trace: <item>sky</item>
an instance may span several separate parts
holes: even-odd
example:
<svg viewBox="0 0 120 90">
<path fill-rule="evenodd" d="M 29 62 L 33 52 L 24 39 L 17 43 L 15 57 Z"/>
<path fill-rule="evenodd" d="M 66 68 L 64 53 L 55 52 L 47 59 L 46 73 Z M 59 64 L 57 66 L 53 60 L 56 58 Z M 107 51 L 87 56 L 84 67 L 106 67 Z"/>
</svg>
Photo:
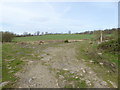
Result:
<svg viewBox="0 0 120 90">
<path fill-rule="evenodd" d="M 4 2 L 0 4 L 0 31 L 9 31 L 18 34 L 23 34 L 24 32 L 33 33 L 37 31 L 43 32 L 56 33 L 62 33 L 60 32 L 66 33 L 69 31 L 73 32 L 72 33 L 88 31 L 89 29 L 89 31 L 101 29 L 101 30 L 104 29 L 117 28 L 118 26 L 118 2 Z"/>
</svg>

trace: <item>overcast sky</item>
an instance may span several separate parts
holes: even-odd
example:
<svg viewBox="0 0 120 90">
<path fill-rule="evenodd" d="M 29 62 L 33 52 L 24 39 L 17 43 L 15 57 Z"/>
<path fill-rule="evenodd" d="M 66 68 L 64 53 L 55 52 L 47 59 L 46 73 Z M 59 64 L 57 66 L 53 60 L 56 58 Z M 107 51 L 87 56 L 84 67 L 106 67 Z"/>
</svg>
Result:
<svg viewBox="0 0 120 90">
<path fill-rule="evenodd" d="M 106 29 L 113 28 L 117 28 L 118 26 L 118 3 L 116 2 L 18 2 L 5 2 L 1 4 L 0 5 L 0 30 L 5 31 L 10 31 L 18 34 L 22 34 L 23 32 L 27 32 L 34 33 L 35 31 L 46 32 L 68 32 L 69 30 L 72 32 L 80 32 L 89 30 Z"/>
</svg>

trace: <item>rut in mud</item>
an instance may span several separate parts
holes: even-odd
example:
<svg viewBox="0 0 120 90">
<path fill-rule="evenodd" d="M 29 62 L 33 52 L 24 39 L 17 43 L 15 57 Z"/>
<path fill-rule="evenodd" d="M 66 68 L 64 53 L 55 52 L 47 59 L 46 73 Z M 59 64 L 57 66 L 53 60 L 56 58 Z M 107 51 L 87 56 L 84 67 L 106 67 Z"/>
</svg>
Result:
<svg viewBox="0 0 120 90">
<path fill-rule="evenodd" d="M 40 54 L 41 59 L 36 61 L 31 59 L 26 66 L 25 66 L 23 71 L 16 74 L 18 78 L 19 77 L 20 78 L 17 84 L 16 83 L 16 87 L 23 88 L 62 88 L 67 87 L 78 88 L 85 87 L 102 88 L 108 88 L 108 86 L 106 82 L 104 81 L 99 77 L 96 74 L 90 67 L 86 66 L 85 62 L 81 59 L 82 60 L 78 60 L 76 57 L 76 53 L 74 43 L 63 43 L 65 44 L 61 44 L 57 47 L 49 47 L 45 49 L 43 54 Z"/>
</svg>

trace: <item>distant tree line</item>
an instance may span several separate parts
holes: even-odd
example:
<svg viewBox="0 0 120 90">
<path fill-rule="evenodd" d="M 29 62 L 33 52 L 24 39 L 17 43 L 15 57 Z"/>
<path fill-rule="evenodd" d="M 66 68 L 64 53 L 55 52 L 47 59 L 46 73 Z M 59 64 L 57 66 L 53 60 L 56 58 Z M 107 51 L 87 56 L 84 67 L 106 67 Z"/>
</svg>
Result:
<svg viewBox="0 0 120 90">
<path fill-rule="evenodd" d="M 0 36 L 2 36 L 1 39 L 2 37 L 1 41 L 4 42 L 11 42 L 14 37 L 21 37 L 34 36 L 47 35 L 52 35 L 65 34 L 71 34 L 71 31 L 68 31 L 68 33 L 55 33 L 41 32 L 40 34 L 40 31 L 37 31 L 33 34 L 26 32 L 25 31 L 22 35 L 18 35 L 11 32 L 0 32 L 2 35 L 1 34 Z M 103 36 L 103 40 L 104 38 L 104 34 L 113 34 L 114 39 L 115 38 L 119 38 L 118 35 L 118 30 L 120 35 L 120 28 L 112 28 L 112 29 L 98 30 L 91 31 L 87 31 L 80 33 L 74 33 L 77 34 L 95 34 L 97 36 L 96 39 L 100 39 L 100 34 L 102 30 Z"/>
<path fill-rule="evenodd" d="M 43 32 L 37 31 L 33 34 L 26 32 L 25 32 L 21 35 L 15 35 L 18 37 L 22 37 L 31 36 L 35 36 L 48 35 L 52 35 L 65 34 L 71 34 L 71 31 L 68 31 L 68 33 L 55 33 Z M 118 28 L 113 28 L 111 29 L 106 29 L 101 31 L 105 34 L 114 34 L 112 33 L 118 30 Z M 93 31 L 87 31 L 79 33 L 73 33 L 76 34 L 94 34 L 99 32 L 100 31 L 102 30 L 95 30 Z"/>
<path fill-rule="evenodd" d="M 105 34 L 113 34 L 114 31 L 118 31 L 119 28 L 113 28 L 111 29 L 106 29 L 101 31 Z M 93 34 L 102 30 L 95 30 L 93 31 L 87 31 L 79 33 L 74 33 L 77 34 Z"/>
</svg>

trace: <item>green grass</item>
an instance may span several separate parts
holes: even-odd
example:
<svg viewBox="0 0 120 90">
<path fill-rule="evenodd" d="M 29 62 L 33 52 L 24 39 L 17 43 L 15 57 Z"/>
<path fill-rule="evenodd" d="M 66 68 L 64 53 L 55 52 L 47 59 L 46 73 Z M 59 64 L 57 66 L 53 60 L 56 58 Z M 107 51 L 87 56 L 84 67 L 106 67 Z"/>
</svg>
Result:
<svg viewBox="0 0 120 90">
<path fill-rule="evenodd" d="M 94 41 L 93 44 L 91 44 L 87 41 L 82 41 L 84 42 L 80 42 L 78 45 L 78 48 L 76 48 L 77 52 L 77 58 L 81 60 L 82 59 L 84 59 L 88 66 L 92 68 L 97 74 L 97 75 L 107 82 L 107 80 L 109 80 L 116 83 L 117 85 L 118 79 L 117 81 L 118 77 L 118 72 L 117 74 L 118 66 L 118 56 L 110 53 L 109 52 L 105 52 L 101 50 L 97 49 L 97 45 Z M 107 63 L 103 65 L 105 66 L 101 66 L 99 63 L 101 62 L 105 62 Z M 115 64 L 115 68 L 111 67 L 110 64 L 111 64 L 113 63 Z M 90 63 L 90 60 L 94 61 L 96 63 Z M 109 85 L 112 89 L 113 86 L 109 84 Z M 102 53 L 102 55 L 97 54 L 99 53 Z M 108 69 L 110 72 L 111 73 L 108 73 Z M 115 70 L 115 72 L 111 71 L 114 70 Z"/>
<path fill-rule="evenodd" d="M 57 75 L 58 75 L 57 78 L 58 78 L 59 75 L 62 75 L 64 77 L 64 80 L 66 80 L 66 82 L 64 88 L 87 88 L 88 87 L 86 83 L 85 80 L 81 80 L 80 78 L 82 77 L 78 76 L 75 73 L 70 73 L 69 71 L 65 71 L 65 70 L 56 70 L 60 72 L 57 72 Z M 70 84 L 72 82 L 73 84 Z M 77 78 L 76 78 L 77 77 Z M 74 84 L 74 85 L 73 84 Z"/>
<path fill-rule="evenodd" d="M 14 38 L 13 42 L 14 41 L 31 41 L 44 40 L 72 40 L 85 39 L 90 39 L 94 38 L 94 35 L 86 35 L 88 34 L 83 35 L 71 34 L 66 34 L 64 35 L 49 35 L 37 36 L 23 37 L 18 37 Z"/>
<path fill-rule="evenodd" d="M 74 43 L 78 46 L 77 51 L 77 57 L 78 59 L 82 59 L 86 60 L 87 63 L 88 61 L 88 66 L 89 66 L 96 72 L 98 76 L 103 78 L 103 80 L 107 81 L 108 79 L 112 81 L 117 83 L 117 74 L 112 72 L 111 75 L 106 72 L 109 70 L 111 70 L 111 68 L 104 66 L 106 67 L 102 67 L 98 64 L 97 63 L 93 64 L 89 63 L 90 60 L 97 61 L 106 61 L 110 63 L 115 63 L 117 68 L 118 63 L 117 56 L 118 55 L 114 55 L 108 52 L 103 52 L 99 50 L 97 50 L 97 45 L 94 41 L 93 44 L 90 44 L 89 41 L 90 40 L 94 38 L 94 35 L 78 35 L 72 34 L 74 35 L 48 35 L 40 36 L 22 37 L 17 37 L 12 41 L 28 41 L 45 40 L 64 40 L 71 39 L 69 40 L 75 39 L 73 40 L 82 39 L 89 39 L 89 40 L 81 42 Z M 41 54 L 40 53 L 45 53 L 41 51 L 43 50 L 47 47 L 55 46 L 56 47 L 58 43 L 49 44 L 37 45 L 27 45 L 29 46 L 23 45 L 18 45 L 14 43 L 4 43 L 3 46 L 2 58 L 3 60 L 3 70 L 2 74 L 3 76 L 2 81 L 9 81 L 14 82 L 18 79 L 14 77 L 14 74 L 19 71 L 24 64 L 24 62 L 20 59 L 24 57 L 24 59 L 29 60 L 33 59 L 34 60 L 38 60 L 41 59 L 37 57 Z M 65 71 L 60 71 L 59 75 L 64 75 L 64 76 L 67 81 L 76 81 L 74 82 L 76 86 L 74 87 L 87 87 L 84 81 L 82 81 L 79 79 L 73 78 L 71 74 L 71 73 Z M 72 86 L 68 84 L 66 84 L 65 88 L 71 88 Z M 10 84 L 5 87 L 11 87 L 13 83 Z M 100 53 L 101 52 L 103 53 L 102 56 L 101 56 L 96 53 Z M 11 71 L 13 71 L 12 73 L 8 73 Z M 42 50 L 39 52 L 38 51 L 38 50 Z M 30 55 L 33 54 L 34 54 L 34 56 Z M 7 69 L 10 68 L 11 66 L 11 69 Z M 34 47 L 36 48 L 31 48 Z"/>
<path fill-rule="evenodd" d="M 1 60 L 3 64 L 1 64 L 2 66 L 2 82 L 6 81 L 10 81 L 10 83 L 3 88 L 7 88 L 14 87 L 16 79 L 17 80 L 18 80 L 17 76 L 16 78 L 14 74 L 21 70 L 23 69 L 21 68 L 25 65 L 25 61 L 23 60 L 39 60 L 43 57 L 37 57 L 41 54 L 44 53 L 43 50 L 48 47 L 54 46 L 54 47 L 58 45 L 60 43 L 45 44 L 41 45 L 37 45 L 27 44 L 23 45 L 14 43 L 3 43 L 2 48 L 2 60 Z"/>
<path fill-rule="evenodd" d="M 21 70 L 22 66 L 23 64 L 24 66 L 24 60 L 23 62 L 21 58 L 24 58 L 22 57 L 27 58 L 31 56 L 25 54 L 30 54 L 32 50 L 33 49 L 28 48 L 24 48 L 21 46 L 17 45 L 13 43 L 3 43 L 2 50 L 3 51 L 2 54 L 2 82 L 6 81 L 10 81 L 10 83 L 6 86 L 4 86 L 9 88 L 13 85 L 13 81 L 14 82 L 18 79 L 13 75 L 20 70 Z"/>
<path fill-rule="evenodd" d="M 2 44 L 0 44 L 0 82 L 2 82 Z"/>
</svg>

